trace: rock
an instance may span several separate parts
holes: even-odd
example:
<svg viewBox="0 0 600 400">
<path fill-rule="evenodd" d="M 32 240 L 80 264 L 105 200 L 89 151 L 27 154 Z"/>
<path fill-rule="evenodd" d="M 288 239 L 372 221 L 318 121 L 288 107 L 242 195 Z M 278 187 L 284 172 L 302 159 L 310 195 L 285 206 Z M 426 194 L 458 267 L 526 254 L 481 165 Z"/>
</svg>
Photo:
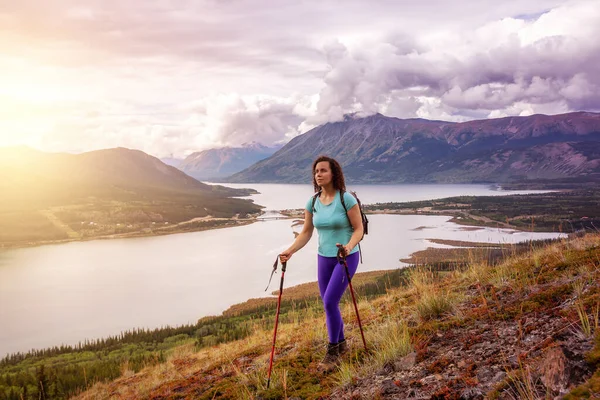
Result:
<svg viewBox="0 0 600 400">
<path fill-rule="evenodd" d="M 381 382 L 380 388 L 381 394 L 386 395 L 398 393 L 400 392 L 400 388 L 396 385 L 392 379 L 388 379 Z"/>
<path fill-rule="evenodd" d="M 376 375 L 381 376 L 386 376 L 394 372 L 395 370 L 395 364 L 390 362 L 386 362 L 380 370 L 376 372 Z"/>
<path fill-rule="evenodd" d="M 477 368 L 476 374 L 479 381 L 483 382 L 487 382 L 491 380 L 492 378 L 492 372 L 490 368 L 486 366 L 481 366 L 483 367 Z"/>
<path fill-rule="evenodd" d="M 419 383 L 422 385 L 428 385 L 438 380 L 436 376 L 437 375 L 430 375 L 420 379 Z"/>
<path fill-rule="evenodd" d="M 395 371 L 399 371 L 408 370 L 414 367 L 414 366 L 416 362 L 416 353 L 412 352 L 394 363 L 394 367 Z"/>
<path fill-rule="evenodd" d="M 506 376 L 506 372 L 502 371 L 498 371 L 494 376 L 492 381 L 495 382 L 499 382 L 503 380 Z"/>
<path fill-rule="evenodd" d="M 461 394 L 460 395 L 460 399 L 463 400 L 483 400 L 484 398 L 484 394 L 480 389 L 476 388 L 469 388 L 464 390 L 463 390 Z"/>
<path fill-rule="evenodd" d="M 569 380 L 569 369 L 566 357 L 562 349 L 558 345 L 547 350 L 540 364 L 540 374 L 542 383 L 556 394 L 563 393 L 568 386 Z"/>
</svg>

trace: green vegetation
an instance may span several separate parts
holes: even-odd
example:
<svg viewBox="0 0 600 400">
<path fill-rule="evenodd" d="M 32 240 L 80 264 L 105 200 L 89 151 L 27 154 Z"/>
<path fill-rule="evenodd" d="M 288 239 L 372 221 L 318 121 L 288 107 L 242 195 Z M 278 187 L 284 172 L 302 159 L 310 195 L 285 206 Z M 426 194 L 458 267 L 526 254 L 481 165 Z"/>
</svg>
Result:
<svg viewBox="0 0 600 400">
<path fill-rule="evenodd" d="M 64 399 L 90 386 L 94 383 L 114 379 L 129 371 L 137 372 L 147 366 L 165 362 L 175 348 L 189 342 L 200 348 L 240 339 L 249 335 L 251 326 L 248 321 L 237 318 L 209 317 L 201 320 L 196 324 L 173 328 L 169 327 L 151 330 L 142 329 L 124 332 L 118 336 L 81 343 L 76 346 L 63 346 L 9 355 L 0 361 L 0 399 L 25 398 Z M 40 381 L 40 373 L 44 376 L 46 394 L 42 396 L 42 389 L 35 384 Z M 11 397 L 11 393 L 15 393 L 17 397 Z"/>
<path fill-rule="evenodd" d="M 188 343 L 194 343 L 199 348 L 239 339 L 247 336 L 250 332 L 248 322 L 220 317 L 204 318 L 195 325 L 187 325 L 175 328 L 169 327 L 151 330 L 140 329 L 124 332 L 118 336 L 90 341 L 73 346 L 64 346 L 9 355 L 0 360 L 0 399 L 64 399 L 85 389 L 97 382 L 113 380 L 128 371 L 137 372 L 147 366 L 165 362 L 175 347 Z M 41 381 L 45 382 L 43 389 L 37 384 Z"/>
<path fill-rule="evenodd" d="M 394 212 L 410 213 L 455 215 L 454 222 L 470 225 L 478 225 L 508 227 L 523 230 L 533 231 L 574 232 L 580 230 L 597 231 L 600 227 L 600 189 L 595 187 L 590 189 L 562 192 L 539 194 L 500 196 L 463 196 L 447 198 L 438 200 L 397 203 L 381 203 L 365 206 L 366 210 L 372 212 L 384 210 Z"/>
</svg>

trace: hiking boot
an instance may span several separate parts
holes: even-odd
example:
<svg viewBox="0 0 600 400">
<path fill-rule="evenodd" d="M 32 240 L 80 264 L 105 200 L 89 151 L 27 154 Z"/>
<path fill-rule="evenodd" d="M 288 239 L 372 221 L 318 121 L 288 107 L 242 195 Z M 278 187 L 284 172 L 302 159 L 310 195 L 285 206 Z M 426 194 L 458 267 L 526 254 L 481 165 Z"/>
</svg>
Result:
<svg viewBox="0 0 600 400">
<path fill-rule="evenodd" d="M 327 351 L 322 361 L 318 365 L 317 369 L 322 372 L 329 372 L 333 370 L 337 365 L 339 361 L 339 345 L 336 343 L 329 343 L 328 346 Z"/>
<path fill-rule="evenodd" d="M 339 356 L 341 356 L 347 352 L 348 352 L 349 348 L 347 343 L 345 339 L 341 340 L 343 341 L 338 342 L 338 352 Z"/>
</svg>

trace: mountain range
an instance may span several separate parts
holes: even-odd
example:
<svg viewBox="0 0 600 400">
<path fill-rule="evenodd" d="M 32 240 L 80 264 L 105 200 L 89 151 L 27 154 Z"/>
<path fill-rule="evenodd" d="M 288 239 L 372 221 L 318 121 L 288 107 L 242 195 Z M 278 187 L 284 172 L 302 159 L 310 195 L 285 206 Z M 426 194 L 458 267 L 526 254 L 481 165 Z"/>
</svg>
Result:
<svg viewBox="0 0 600 400">
<path fill-rule="evenodd" d="M 268 147 L 256 142 L 244 143 L 241 147 L 227 147 L 211 149 L 193 153 L 177 164 L 172 164 L 189 175 L 199 180 L 213 180 L 225 177 L 241 171 L 259 161 L 269 157 L 278 150 L 281 146 Z"/>
<path fill-rule="evenodd" d="M 377 114 L 366 117 L 346 115 L 343 121 L 327 123 L 296 137 L 271 156 L 223 180 L 223 182 L 307 183 L 311 180 L 311 163 L 320 154 L 335 157 L 343 166 L 346 179 L 353 183 L 449 183 L 518 182 L 536 180 L 563 180 L 575 177 L 596 178 L 600 175 L 600 113 L 576 112 L 561 115 L 538 115 L 480 120 L 459 123 L 421 119 L 399 119 Z"/>
</svg>

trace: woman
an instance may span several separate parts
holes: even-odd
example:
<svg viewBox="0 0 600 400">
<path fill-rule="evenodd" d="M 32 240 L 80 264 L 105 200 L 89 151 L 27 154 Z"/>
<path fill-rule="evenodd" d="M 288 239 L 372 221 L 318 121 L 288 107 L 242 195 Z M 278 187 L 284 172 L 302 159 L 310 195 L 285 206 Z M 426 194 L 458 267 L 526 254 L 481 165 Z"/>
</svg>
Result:
<svg viewBox="0 0 600 400">
<path fill-rule="evenodd" d="M 348 284 L 344 268 L 337 261 L 338 246 L 342 245 L 351 277 L 357 270 L 359 260 L 358 245 L 363 236 L 363 229 L 360 211 L 356 199 L 346 191 L 344 176 L 340 164 L 330 157 L 321 156 L 314 161 L 312 168 L 315 195 L 308 199 L 305 211 L 305 222 L 302 230 L 290 247 L 279 255 L 281 262 L 287 262 L 295 252 L 304 247 L 311 238 L 315 226 L 319 234 L 318 245 L 318 284 L 325 311 L 329 340 L 327 352 L 319 368 L 326 371 L 334 368 L 339 358 L 348 348 L 345 340 L 343 323 L 339 307 L 339 303 Z M 343 192 L 346 211 L 340 200 L 341 192 Z"/>
</svg>

